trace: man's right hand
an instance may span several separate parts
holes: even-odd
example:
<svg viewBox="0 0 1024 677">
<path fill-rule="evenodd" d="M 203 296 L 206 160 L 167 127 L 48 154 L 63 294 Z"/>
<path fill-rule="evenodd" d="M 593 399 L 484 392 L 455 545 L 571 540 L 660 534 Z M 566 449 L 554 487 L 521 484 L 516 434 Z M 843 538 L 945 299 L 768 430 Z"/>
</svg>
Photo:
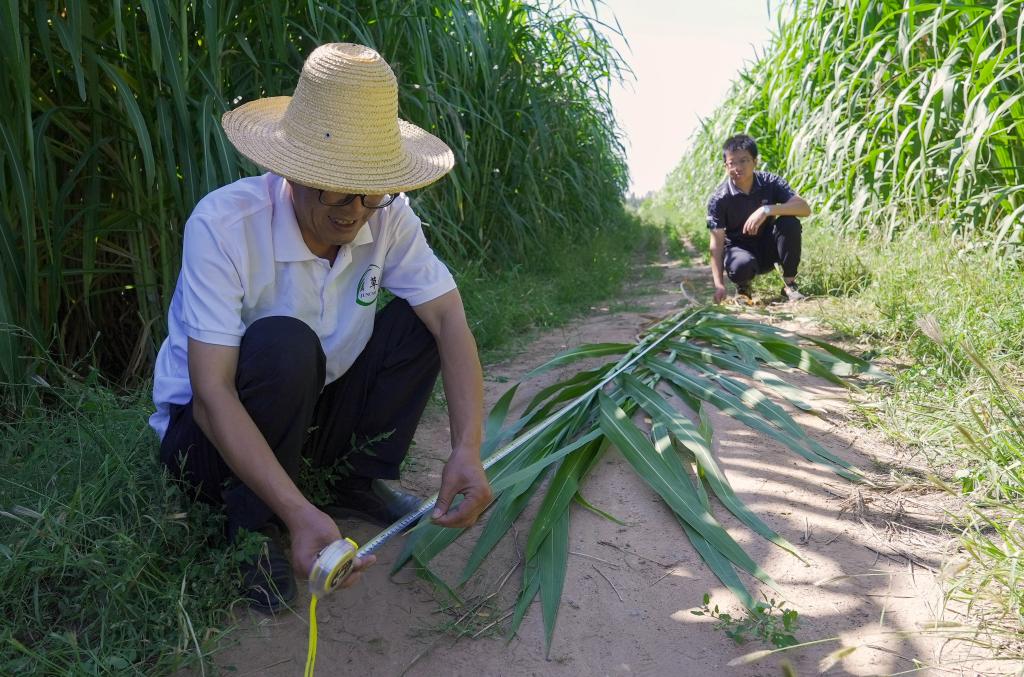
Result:
<svg viewBox="0 0 1024 677">
<path fill-rule="evenodd" d="M 714 303 L 721 303 L 725 299 L 727 295 L 727 291 L 725 285 L 716 285 L 714 292 Z"/>
<path fill-rule="evenodd" d="M 294 572 L 303 579 L 308 577 L 320 551 L 328 545 L 342 538 L 336 523 L 330 516 L 310 505 L 308 509 L 290 518 L 287 523 L 291 538 L 291 560 Z M 352 572 L 340 587 L 346 588 L 357 582 L 360 577 L 360 572 L 376 562 L 376 557 L 371 555 L 356 560 Z"/>
</svg>

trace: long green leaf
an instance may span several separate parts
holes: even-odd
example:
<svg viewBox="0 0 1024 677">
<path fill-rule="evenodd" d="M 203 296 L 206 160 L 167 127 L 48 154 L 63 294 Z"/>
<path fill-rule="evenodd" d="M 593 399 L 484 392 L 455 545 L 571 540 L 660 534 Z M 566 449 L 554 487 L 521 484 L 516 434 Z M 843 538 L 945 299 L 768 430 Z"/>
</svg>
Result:
<svg viewBox="0 0 1024 677">
<path fill-rule="evenodd" d="M 545 475 L 542 471 L 525 491 L 518 493 L 507 491 L 503 492 L 493 508 L 489 511 L 486 524 L 467 561 L 460 578 L 459 585 L 463 584 L 469 580 L 500 540 L 504 537 L 508 530 L 526 507 L 541 485 Z"/>
<path fill-rule="evenodd" d="M 581 372 L 564 381 L 560 381 L 545 388 L 538 392 L 526 407 L 525 411 L 530 412 L 537 408 L 542 402 L 556 393 L 570 388 L 577 393 L 585 391 L 597 383 L 616 363 L 612 362 L 595 369 Z M 562 397 L 560 401 L 571 398 Z M 580 385 L 583 389 L 579 390 Z"/>
<path fill-rule="evenodd" d="M 561 511 L 557 519 L 553 522 L 548 536 L 536 555 L 539 572 L 539 588 L 545 632 L 546 650 L 549 654 L 566 574 L 568 549 L 569 523 L 569 514 L 567 509 Z"/>
<path fill-rule="evenodd" d="M 673 409 L 659 394 L 628 375 L 619 378 L 629 395 L 658 423 L 665 426 L 678 440 L 693 452 L 714 493 L 728 510 L 757 533 L 802 560 L 794 546 L 772 529 L 753 513 L 736 495 L 701 434 L 689 419 Z M 689 478 L 682 472 L 683 477 Z"/>
<path fill-rule="evenodd" d="M 643 479 L 662 497 L 673 511 L 731 562 L 767 584 L 775 586 L 770 578 L 735 542 L 693 495 L 692 487 L 681 487 L 664 465 L 662 459 L 653 446 L 629 420 L 625 413 L 609 398 L 602 394 L 600 402 L 601 410 L 600 427 Z"/>
<path fill-rule="evenodd" d="M 783 409 L 769 400 L 760 392 L 722 374 L 713 372 L 705 368 L 701 369 L 709 378 L 721 384 L 725 390 L 736 396 L 740 401 L 754 409 L 783 430 L 794 439 L 798 440 L 807 448 L 819 456 L 835 464 L 849 468 L 853 466 L 843 459 L 830 452 L 813 438 Z"/>
<path fill-rule="evenodd" d="M 699 360 L 707 364 L 734 371 L 759 381 L 786 399 L 799 408 L 809 412 L 816 409 L 812 403 L 815 398 L 812 394 L 788 383 L 774 374 L 757 368 L 756 364 L 751 365 L 746 361 L 734 358 L 720 351 L 703 346 L 695 346 L 680 342 L 669 342 L 665 344 L 690 360 Z"/>
<path fill-rule="evenodd" d="M 571 443 L 512 473 L 504 476 L 492 484 L 493 492 L 499 492 L 526 479 L 532 478 L 549 466 L 561 460 L 584 446 L 593 442 L 602 436 L 599 430 L 594 430 Z"/>
<path fill-rule="evenodd" d="M 596 344 L 589 344 L 564 351 L 530 372 L 522 380 L 529 380 L 555 368 L 581 360 L 612 355 L 621 355 L 635 347 L 631 344 L 619 343 L 600 343 Z"/>
<path fill-rule="evenodd" d="M 696 398 L 710 403 L 750 427 L 770 436 L 808 460 L 824 465 L 837 474 L 851 481 L 862 481 L 860 477 L 848 462 L 841 459 L 833 461 L 808 448 L 807 443 L 783 431 L 767 420 L 751 413 L 738 399 L 715 388 L 707 379 L 686 374 L 673 365 L 655 358 L 650 358 L 646 361 L 652 369 L 666 377 L 673 384 Z"/>
<path fill-rule="evenodd" d="M 583 476 L 584 470 L 590 467 L 593 458 L 601 449 L 601 440 L 597 439 L 567 457 L 561 464 L 549 483 L 548 489 L 535 517 L 529 534 L 524 555 L 529 559 L 534 555 L 555 523 L 568 508 L 579 488 L 579 483 Z"/>
</svg>

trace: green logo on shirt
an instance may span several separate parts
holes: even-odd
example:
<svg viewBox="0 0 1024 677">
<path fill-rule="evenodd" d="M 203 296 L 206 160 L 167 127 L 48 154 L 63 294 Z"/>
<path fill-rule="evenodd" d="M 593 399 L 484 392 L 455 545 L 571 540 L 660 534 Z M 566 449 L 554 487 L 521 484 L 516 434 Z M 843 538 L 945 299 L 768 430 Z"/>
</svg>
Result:
<svg viewBox="0 0 1024 677">
<path fill-rule="evenodd" d="M 376 263 L 369 266 L 360 279 L 357 290 L 357 295 L 356 300 L 359 305 L 368 306 L 375 303 L 379 292 L 381 268 Z"/>
</svg>

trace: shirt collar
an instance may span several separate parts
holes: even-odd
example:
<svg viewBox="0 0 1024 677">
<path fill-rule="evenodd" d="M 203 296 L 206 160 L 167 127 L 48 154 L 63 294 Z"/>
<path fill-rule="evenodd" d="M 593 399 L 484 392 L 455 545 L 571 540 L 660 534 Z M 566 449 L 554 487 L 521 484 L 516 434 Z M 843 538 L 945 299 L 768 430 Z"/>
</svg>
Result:
<svg viewBox="0 0 1024 677">
<path fill-rule="evenodd" d="M 755 171 L 754 174 L 752 186 L 749 193 L 745 193 L 737 187 L 731 178 L 727 178 L 728 191 L 730 196 L 743 195 L 747 195 L 751 194 L 759 188 L 760 188 L 762 183 L 759 172 Z"/>
<path fill-rule="evenodd" d="M 292 262 L 310 260 L 318 258 L 309 249 L 303 238 L 295 215 L 290 186 L 284 178 L 271 173 L 267 176 L 270 183 L 270 194 L 272 205 L 272 220 L 271 224 L 275 256 L 277 262 Z M 362 226 L 349 246 L 354 247 L 372 243 L 374 239 L 368 222 Z"/>
<path fill-rule="evenodd" d="M 349 246 L 354 247 L 372 243 L 374 240 L 372 232 L 371 233 L 370 223 L 379 212 L 374 212 L 364 225 L 362 226 Z"/>
</svg>

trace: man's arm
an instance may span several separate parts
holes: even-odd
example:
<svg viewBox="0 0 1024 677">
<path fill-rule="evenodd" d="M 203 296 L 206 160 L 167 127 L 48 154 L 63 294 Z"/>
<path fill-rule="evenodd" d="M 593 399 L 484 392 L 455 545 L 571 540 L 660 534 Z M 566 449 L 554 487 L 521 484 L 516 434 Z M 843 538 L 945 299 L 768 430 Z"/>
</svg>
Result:
<svg viewBox="0 0 1024 677">
<path fill-rule="evenodd" d="M 794 195 L 785 203 L 769 205 L 770 216 L 790 216 L 805 217 L 811 215 L 811 210 L 808 203 L 800 195 Z"/>
<path fill-rule="evenodd" d="M 725 233 L 724 229 L 717 228 L 710 231 L 711 270 L 715 289 L 714 294 L 714 302 L 719 303 L 726 297 L 727 293 L 724 280 L 724 265 Z"/>
<path fill-rule="evenodd" d="M 279 463 L 272 450 L 239 399 L 235 381 L 239 348 L 205 343 L 188 338 L 188 365 L 193 394 L 193 410 L 195 421 L 237 477 L 261 498 L 286 525 L 291 535 L 291 557 L 294 570 L 301 576 L 307 576 L 320 549 L 341 537 L 335 522 L 306 499 Z M 356 570 L 362 570 L 376 560 L 369 557 L 357 563 Z M 354 582 L 357 577 L 345 580 L 344 588 Z"/>
<path fill-rule="evenodd" d="M 482 372 L 475 342 L 467 322 L 461 297 L 456 289 L 412 309 L 435 337 L 440 355 L 442 377 L 449 410 L 452 451 L 443 471 L 437 506 L 432 516 L 436 524 L 447 527 L 466 527 L 472 525 L 491 500 L 492 494 L 480 460 L 483 413 L 483 395 Z M 463 500 L 452 509 L 451 504 L 457 494 L 463 494 Z"/>
<path fill-rule="evenodd" d="M 762 226 L 769 217 L 784 216 L 790 216 L 805 217 L 811 215 L 811 210 L 807 202 L 798 195 L 794 194 L 785 203 L 765 205 L 767 211 L 763 208 L 756 209 L 746 221 L 743 228 L 743 232 L 748 235 L 754 235 L 758 234 Z"/>
</svg>

